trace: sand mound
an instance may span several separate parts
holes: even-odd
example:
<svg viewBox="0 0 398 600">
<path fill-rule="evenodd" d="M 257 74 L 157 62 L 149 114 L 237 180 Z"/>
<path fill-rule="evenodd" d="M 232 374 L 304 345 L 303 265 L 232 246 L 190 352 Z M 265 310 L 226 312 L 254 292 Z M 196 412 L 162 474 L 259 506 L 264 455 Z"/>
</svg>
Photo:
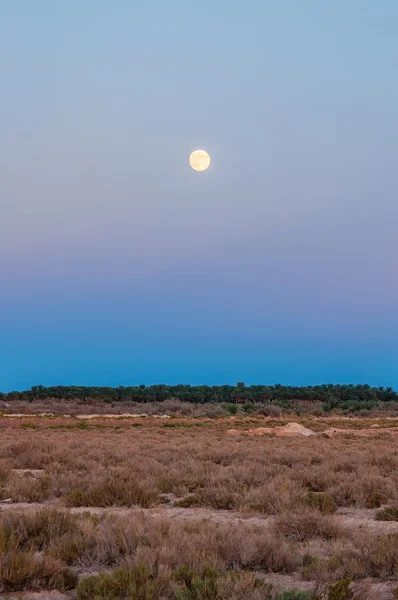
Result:
<svg viewBox="0 0 398 600">
<path fill-rule="evenodd" d="M 245 430 L 241 430 L 231 429 L 227 431 L 227 434 L 232 436 L 241 435 L 248 435 L 255 436 L 270 435 L 290 437 L 299 436 L 309 437 L 315 435 L 313 431 L 305 427 L 298 423 L 292 422 L 284 426 L 274 427 L 275 428 L 267 427 L 262 427 L 253 429 Z"/>
<path fill-rule="evenodd" d="M 300 436 L 309 437 L 315 435 L 314 431 L 305 427 L 299 423 L 291 422 L 284 426 L 277 429 L 276 435 L 281 436 Z"/>
</svg>

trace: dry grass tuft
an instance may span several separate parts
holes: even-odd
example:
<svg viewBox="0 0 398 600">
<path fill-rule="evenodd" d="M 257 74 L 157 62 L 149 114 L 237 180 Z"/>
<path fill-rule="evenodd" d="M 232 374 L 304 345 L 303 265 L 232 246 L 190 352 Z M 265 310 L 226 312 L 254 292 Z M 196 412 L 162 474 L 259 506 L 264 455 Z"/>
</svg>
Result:
<svg viewBox="0 0 398 600">
<path fill-rule="evenodd" d="M 331 540 L 343 537 L 345 533 L 335 518 L 328 516 L 323 516 L 320 512 L 311 511 L 307 509 L 303 510 L 284 514 L 277 518 L 273 526 L 277 532 L 296 542 L 303 542 L 315 538 L 319 538 L 327 540 Z"/>
</svg>

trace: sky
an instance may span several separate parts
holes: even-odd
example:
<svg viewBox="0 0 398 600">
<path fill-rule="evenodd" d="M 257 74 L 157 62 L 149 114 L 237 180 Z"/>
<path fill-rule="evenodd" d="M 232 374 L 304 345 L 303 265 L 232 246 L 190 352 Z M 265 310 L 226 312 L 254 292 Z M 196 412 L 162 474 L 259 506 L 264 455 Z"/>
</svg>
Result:
<svg viewBox="0 0 398 600">
<path fill-rule="evenodd" d="M 165 1 L 55 0 L 0 0 L 0 391 L 25 389 L 35 384 L 126 385 L 161 383 L 221 384 L 226 383 L 309 385 L 323 383 L 365 383 L 398 387 L 398 118 L 397 0 L 335 0 L 331 2 L 284 0 L 237 0 Z M 190 168 L 188 158 L 194 148 L 203 148 L 211 154 L 211 168 L 200 174 Z"/>
</svg>

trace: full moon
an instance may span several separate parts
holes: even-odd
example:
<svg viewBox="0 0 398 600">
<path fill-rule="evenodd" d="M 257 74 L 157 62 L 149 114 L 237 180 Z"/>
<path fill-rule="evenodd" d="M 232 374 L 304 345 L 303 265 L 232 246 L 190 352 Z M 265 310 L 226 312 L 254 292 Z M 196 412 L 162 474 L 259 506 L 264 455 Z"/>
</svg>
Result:
<svg viewBox="0 0 398 600">
<path fill-rule="evenodd" d="M 189 158 L 189 163 L 192 169 L 196 171 L 205 171 L 209 167 L 211 160 L 209 154 L 204 150 L 199 149 L 192 152 Z"/>
</svg>

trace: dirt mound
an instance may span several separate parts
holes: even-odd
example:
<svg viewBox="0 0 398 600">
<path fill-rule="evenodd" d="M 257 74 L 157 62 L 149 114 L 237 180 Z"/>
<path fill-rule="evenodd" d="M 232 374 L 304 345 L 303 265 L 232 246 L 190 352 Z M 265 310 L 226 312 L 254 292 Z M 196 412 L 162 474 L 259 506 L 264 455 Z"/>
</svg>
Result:
<svg viewBox="0 0 398 600">
<path fill-rule="evenodd" d="M 292 422 L 284 426 L 280 427 L 276 433 L 276 435 L 281 436 L 300 436 L 309 437 L 315 435 L 315 432 L 309 429 L 298 423 Z"/>
<path fill-rule="evenodd" d="M 289 437 L 300 436 L 309 437 L 316 434 L 310 429 L 306 428 L 298 423 L 292 422 L 283 426 L 275 427 L 262 427 L 253 429 L 245 430 L 241 430 L 231 429 L 227 431 L 227 434 L 232 436 L 241 435 L 259 436 L 266 435 L 271 435 Z"/>
</svg>

